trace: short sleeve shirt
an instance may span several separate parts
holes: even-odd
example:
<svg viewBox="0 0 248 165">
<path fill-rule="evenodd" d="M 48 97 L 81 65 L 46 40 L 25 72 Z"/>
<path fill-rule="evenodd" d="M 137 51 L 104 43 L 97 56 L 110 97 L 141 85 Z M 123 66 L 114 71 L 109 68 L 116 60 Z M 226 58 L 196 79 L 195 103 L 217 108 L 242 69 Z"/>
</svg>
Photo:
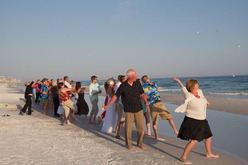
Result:
<svg viewBox="0 0 248 165">
<path fill-rule="evenodd" d="M 118 89 L 115 95 L 116 95 L 117 98 L 121 96 L 122 96 L 122 102 L 124 106 L 124 112 L 127 112 L 134 113 L 138 112 L 143 109 L 140 99 L 140 95 L 144 93 L 143 89 L 139 81 L 135 81 L 132 86 L 128 84 L 128 80 L 124 82 L 123 82 Z"/>
<path fill-rule="evenodd" d="M 42 96 L 41 95 L 42 99 L 48 99 L 49 95 L 50 94 L 43 94 L 43 92 L 44 92 L 48 93 L 48 89 L 46 85 L 47 84 L 43 84 L 41 88 L 41 92 Z"/>
<path fill-rule="evenodd" d="M 143 84 L 143 89 L 145 93 L 149 106 L 150 107 L 154 104 L 159 100 L 160 100 L 160 97 L 157 91 L 157 86 L 155 82 L 147 82 Z"/>
<path fill-rule="evenodd" d="M 98 94 L 94 95 L 93 94 L 99 91 L 101 91 L 101 89 L 98 83 L 93 84 L 92 82 L 89 87 L 89 93 L 90 101 L 93 102 L 95 100 L 99 101 L 98 100 Z"/>
</svg>

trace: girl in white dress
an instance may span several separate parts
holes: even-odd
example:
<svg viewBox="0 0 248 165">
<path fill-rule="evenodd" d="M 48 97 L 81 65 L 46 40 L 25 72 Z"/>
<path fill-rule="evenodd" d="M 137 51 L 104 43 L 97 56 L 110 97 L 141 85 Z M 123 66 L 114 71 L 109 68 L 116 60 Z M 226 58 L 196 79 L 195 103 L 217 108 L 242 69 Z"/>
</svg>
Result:
<svg viewBox="0 0 248 165">
<path fill-rule="evenodd" d="M 115 112 L 116 106 L 116 104 L 112 104 L 107 108 L 105 117 L 101 131 L 102 132 L 110 133 L 113 132 L 116 126 L 117 122 L 117 113 Z M 115 93 L 114 87 L 115 83 L 115 80 L 113 78 L 109 78 L 107 82 L 109 86 L 107 90 L 107 91 L 108 103 L 114 95 Z"/>
</svg>

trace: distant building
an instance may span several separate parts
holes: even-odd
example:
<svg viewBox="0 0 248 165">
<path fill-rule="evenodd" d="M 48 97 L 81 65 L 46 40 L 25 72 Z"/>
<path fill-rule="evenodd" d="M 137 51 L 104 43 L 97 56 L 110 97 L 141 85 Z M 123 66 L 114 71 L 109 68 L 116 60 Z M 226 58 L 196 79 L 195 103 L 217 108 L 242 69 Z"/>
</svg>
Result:
<svg viewBox="0 0 248 165">
<path fill-rule="evenodd" d="M 15 78 L 11 77 L 7 77 L 7 83 L 13 83 L 13 79 Z"/>
<path fill-rule="evenodd" d="M 5 77 L 4 76 L 0 76 L 0 83 L 5 83 L 6 81 Z"/>
</svg>

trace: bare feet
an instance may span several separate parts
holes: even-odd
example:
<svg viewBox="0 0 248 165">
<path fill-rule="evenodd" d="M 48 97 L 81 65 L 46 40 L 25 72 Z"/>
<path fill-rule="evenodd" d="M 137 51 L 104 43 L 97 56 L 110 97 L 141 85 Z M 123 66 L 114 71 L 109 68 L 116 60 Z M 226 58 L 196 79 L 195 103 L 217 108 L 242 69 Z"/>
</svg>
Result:
<svg viewBox="0 0 248 165">
<path fill-rule="evenodd" d="M 185 164 L 193 164 L 187 160 L 185 159 L 187 158 L 179 158 L 181 159 L 179 160 Z"/>
<path fill-rule="evenodd" d="M 93 121 L 92 123 L 89 119 L 88 124 L 93 124 Z"/>
<path fill-rule="evenodd" d="M 84 120 L 88 120 L 87 116 L 85 116 Z"/>
<path fill-rule="evenodd" d="M 161 141 L 165 141 L 165 139 L 161 138 L 155 138 L 155 140 Z"/>
<path fill-rule="evenodd" d="M 152 136 L 154 136 L 150 133 L 147 133 L 146 135 L 146 133 L 143 135 Z"/>
<path fill-rule="evenodd" d="M 142 149 L 146 149 L 146 147 L 144 146 L 138 146 Z"/>
<path fill-rule="evenodd" d="M 77 120 L 77 119 L 74 114 L 72 114 L 73 120 Z"/>
<path fill-rule="evenodd" d="M 206 157 L 209 158 L 219 158 L 219 155 L 207 154 Z"/>
<path fill-rule="evenodd" d="M 135 148 L 134 147 L 130 147 L 127 149 L 131 150 L 135 150 Z"/>
<path fill-rule="evenodd" d="M 98 124 L 99 126 L 101 122 L 102 124 L 102 117 L 100 115 L 98 118 Z"/>
<path fill-rule="evenodd" d="M 95 121 L 93 121 L 93 124 L 97 125 L 97 122 Z"/>
</svg>

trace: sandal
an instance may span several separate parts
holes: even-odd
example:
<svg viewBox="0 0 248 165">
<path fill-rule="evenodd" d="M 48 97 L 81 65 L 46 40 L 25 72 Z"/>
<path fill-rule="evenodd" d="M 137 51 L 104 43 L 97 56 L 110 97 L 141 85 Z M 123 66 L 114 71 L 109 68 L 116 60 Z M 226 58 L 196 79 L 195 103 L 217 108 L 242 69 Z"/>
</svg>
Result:
<svg viewBox="0 0 248 165">
<path fill-rule="evenodd" d="M 116 135 L 115 138 L 120 139 L 120 135 Z"/>
</svg>

